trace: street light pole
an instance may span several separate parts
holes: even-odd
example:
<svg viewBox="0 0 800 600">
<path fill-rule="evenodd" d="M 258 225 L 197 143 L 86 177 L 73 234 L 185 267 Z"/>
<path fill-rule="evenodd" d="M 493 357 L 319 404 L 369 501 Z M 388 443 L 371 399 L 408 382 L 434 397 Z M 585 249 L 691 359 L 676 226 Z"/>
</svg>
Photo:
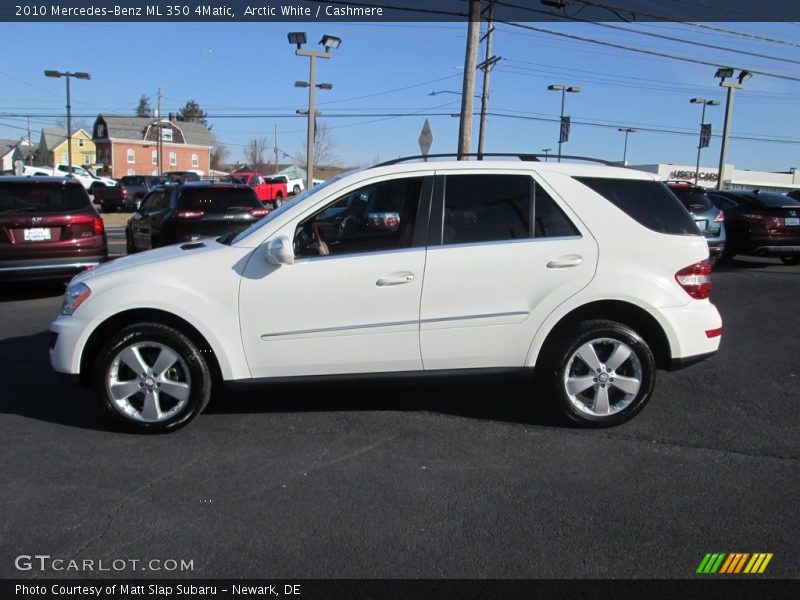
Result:
<svg viewBox="0 0 800 600">
<path fill-rule="evenodd" d="M 564 133 L 565 133 L 564 123 L 565 101 L 565 95 L 567 92 L 574 93 L 579 93 L 582 89 L 578 86 L 569 86 L 562 84 L 551 84 L 546 88 L 551 91 L 561 91 L 561 97 L 560 128 L 559 138 L 558 159 L 559 164 L 561 162 L 562 150 L 562 144 L 566 141 Z"/>
<path fill-rule="evenodd" d="M 717 184 L 717 189 L 722 191 L 724 169 L 727 157 L 727 149 L 730 123 L 732 112 L 734 93 L 735 89 L 742 89 L 744 82 L 752 77 L 752 73 L 743 69 L 738 76 L 738 83 L 731 81 L 727 81 L 727 79 L 733 77 L 734 68 L 720 68 L 715 72 L 715 77 L 720 79 L 719 86 L 727 88 L 727 96 L 719 166 Z"/>
<path fill-rule="evenodd" d="M 548 162 L 548 155 L 551 150 L 551 148 L 545 148 L 541 151 L 544 152 L 545 156 L 545 162 Z"/>
<path fill-rule="evenodd" d="M 705 124 L 705 112 L 707 106 L 715 106 L 721 104 L 716 100 L 707 100 L 703 98 L 692 98 L 689 103 L 698 104 L 702 104 L 701 124 L 700 133 L 700 138 L 698 142 L 695 176 L 694 181 L 695 185 L 698 185 L 701 150 L 704 147 L 703 142 L 703 128 Z M 721 173 L 719 179 L 721 179 Z"/>
<path fill-rule="evenodd" d="M 315 102 L 315 91 L 317 87 L 328 90 L 332 89 L 332 84 L 316 84 L 316 60 L 320 58 L 331 59 L 330 49 L 338 48 L 341 43 L 341 39 L 334 36 L 324 35 L 319 43 L 324 46 L 325 51 L 302 50 L 302 45 L 306 43 L 307 39 L 305 32 L 290 32 L 288 38 L 290 43 L 297 46 L 295 55 L 310 57 L 309 82 L 295 82 L 295 87 L 309 87 L 309 101 L 307 131 L 307 166 L 306 189 L 313 187 L 314 161 L 315 119 L 316 115 Z"/>
<path fill-rule="evenodd" d="M 623 166 L 627 166 L 627 161 L 626 157 L 627 155 L 628 135 L 637 131 L 636 129 L 632 128 L 618 128 L 618 131 L 625 133 L 624 144 L 623 162 Z"/>
<path fill-rule="evenodd" d="M 67 174 L 71 177 L 73 175 L 72 166 L 72 142 L 71 138 L 72 134 L 71 121 L 71 99 L 70 78 L 73 77 L 80 79 L 91 79 L 90 74 L 85 72 L 61 72 L 53 70 L 44 70 L 45 76 L 55 78 L 66 77 L 66 99 L 67 121 L 67 134 L 68 156 L 68 170 Z"/>
</svg>

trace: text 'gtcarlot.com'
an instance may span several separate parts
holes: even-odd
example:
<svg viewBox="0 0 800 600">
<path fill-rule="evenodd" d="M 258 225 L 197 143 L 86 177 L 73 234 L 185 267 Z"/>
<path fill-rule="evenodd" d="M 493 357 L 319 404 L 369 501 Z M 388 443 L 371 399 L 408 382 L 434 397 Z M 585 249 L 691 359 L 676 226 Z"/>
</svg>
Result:
<svg viewBox="0 0 800 600">
<path fill-rule="evenodd" d="M 81 559 L 52 557 L 51 555 L 19 555 L 14 559 L 15 568 L 20 571 L 87 572 L 157 571 L 180 572 L 194 571 L 194 561 L 181 559 L 141 559 L 127 558 L 105 559 Z"/>
</svg>

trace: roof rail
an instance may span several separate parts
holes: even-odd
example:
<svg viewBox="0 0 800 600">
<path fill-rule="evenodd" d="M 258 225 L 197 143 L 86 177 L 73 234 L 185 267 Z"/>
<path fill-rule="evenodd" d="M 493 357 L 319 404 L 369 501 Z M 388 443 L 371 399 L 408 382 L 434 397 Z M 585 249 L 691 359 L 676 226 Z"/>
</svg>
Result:
<svg viewBox="0 0 800 600">
<path fill-rule="evenodd" d="M 447 153 L 423 155 L 415 155 L 397 158 L 374 165 L 369 168 L 373 168 L 392 165 L 413 160 L 437 158 L 477 157 L 479 161 L 486 157 L 512 157 L 517 158 L 521 161 L 537 162 L 541 162 L 540 158 L 555 158 L 559 155 L 548 154 L 526 153 L 501 153 L 486 152 L 482 153 L 466 153 L 460 155 L 456 153 Z M 609 166 L 622 166 L 617 162 L 597 158 L 571 155 L 561 155 L 562 159 L 580 160 L 599 163 Z"/>
</svg>

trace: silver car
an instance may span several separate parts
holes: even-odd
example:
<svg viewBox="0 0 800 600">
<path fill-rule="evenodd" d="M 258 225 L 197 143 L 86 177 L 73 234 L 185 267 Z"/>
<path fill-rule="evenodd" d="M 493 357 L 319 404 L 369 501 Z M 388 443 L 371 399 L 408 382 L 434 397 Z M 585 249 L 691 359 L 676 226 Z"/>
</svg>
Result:
<svg viewBox="0 0 800 600">
<path fill-rule="evenodd" d="M 690 213 L 709 246 L 711 264 L 717 261 L 725 249 L 726 239 L 724 220 L 724 213 L 716 207 L 707 194 L 705 188 L 693 184 L 687 181 L 667 181 L 667 185 Z"/>
</svg>

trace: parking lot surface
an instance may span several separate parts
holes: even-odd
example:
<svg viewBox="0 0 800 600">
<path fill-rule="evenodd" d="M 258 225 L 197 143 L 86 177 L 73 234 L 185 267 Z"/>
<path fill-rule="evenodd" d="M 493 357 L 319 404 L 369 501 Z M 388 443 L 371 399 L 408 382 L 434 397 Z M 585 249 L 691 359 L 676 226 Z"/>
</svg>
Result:
<svg viewBox="0 0 800 600">
<path fill-rule="evenodd" d="M 691 577 L 707 552 L 767 552 L 775 554 L 764 576 L 800 577 L 800 422 L 798 416 L 800 377 L 800 268 L 750 260 L 715 272 L 713 298 L 724 318 L 723 346 L 716 357 L 682 371 L 661 373 L 651 404 L 631 422 L 610 430 L 586 431 L 563 426 L 541 407 L 543 399 L 527 378 L 436 379 L 391 386 L 364 383 L 317 387 L 285 386 L 222 395 L 189 427 L 170 435 L 144 436 L 117 432 L 97 410 L 91 391 L 63 382 L 49 368 L 47 326 L 59 309 L 63 285 L 4 285 L 0 294 L 0 451 L 4 475 L 0 481 L 0 577 L 249 577 L 322 578 Z M 192 561 L 191 571 L 167 573 L 139 568 L 110 572 L 17 571 L 14 557 L 38 554 L 67 559 Z"/>
</svg>

